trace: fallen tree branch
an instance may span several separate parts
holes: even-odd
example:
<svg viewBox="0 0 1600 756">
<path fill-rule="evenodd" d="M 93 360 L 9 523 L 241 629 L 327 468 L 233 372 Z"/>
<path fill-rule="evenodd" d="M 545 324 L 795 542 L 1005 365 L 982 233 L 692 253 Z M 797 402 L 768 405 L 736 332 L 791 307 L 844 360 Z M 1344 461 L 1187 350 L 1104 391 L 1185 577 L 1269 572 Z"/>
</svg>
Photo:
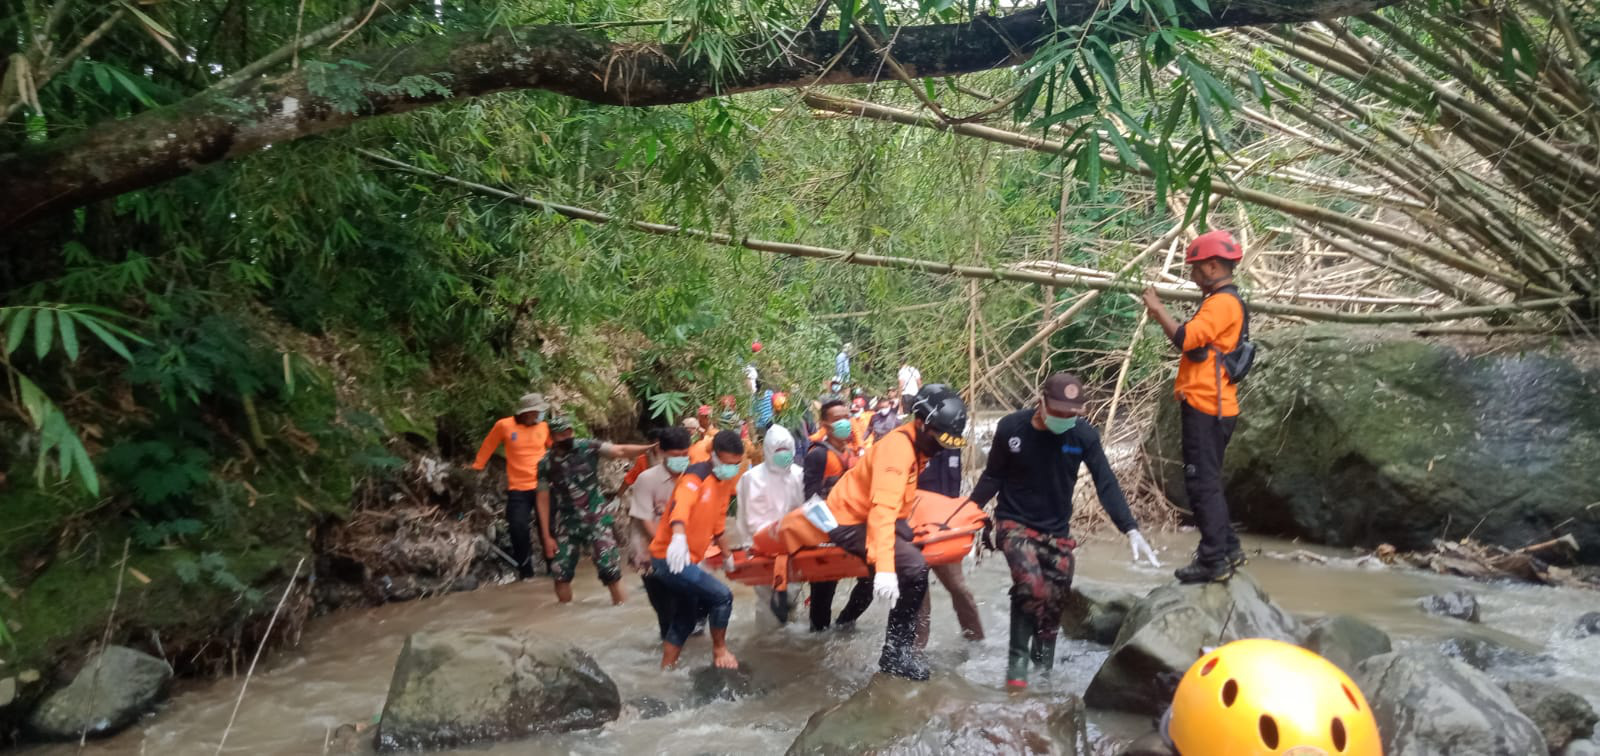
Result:
<svg viewBox="0 0 1600 756">
<path fill-rule="evenodd" d="M 869 254 L 821 247 L 762 240 L 666 224 L 621 218 L 590 209 L 550 202 L 421 168 L 365 149 L 355 152 L 380 164 L 461 187 L 472 192 L 569 218 L 600 224 L 614 223 L 638 231 L 661 236 L 691 238 L 712 244 L 813 259 L 983 280 L 1013 281 L 1105 291 L 1141 292 L 1147 284 L 1141 282 L 1014 271 L 909 258 Z M 1367 324 L 1440 322 L 1563 308 L 1580 298 L 1575 295 L 1442 310 L 1351 313 L 1270 302 L 1252 303 L 1252 312 L 1297 317 L 1312 320 Z M 1197 292 L 1157 283 L 1154 288 L 1165 298 L 1197 302 L 1203 297 Z"/>
</svg>

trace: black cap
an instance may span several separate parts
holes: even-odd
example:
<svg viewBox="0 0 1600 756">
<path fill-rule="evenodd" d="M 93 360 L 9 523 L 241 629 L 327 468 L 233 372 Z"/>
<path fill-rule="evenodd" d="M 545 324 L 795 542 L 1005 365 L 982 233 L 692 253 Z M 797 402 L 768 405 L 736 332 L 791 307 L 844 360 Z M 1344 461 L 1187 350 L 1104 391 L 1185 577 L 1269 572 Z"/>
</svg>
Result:
<svg viewBox="0 0 1600 756">
<path fill-rule="evenodd" d="M 1084 414 L 1085 404 L 1085 393 L 1084 384 L 1076 375 L 1066 372 L 1058 372 L 1048 377 L 1042 389 L 1042 394 L 1048 413 L 1059 416 L 1076 416 Z"/>
</svg>

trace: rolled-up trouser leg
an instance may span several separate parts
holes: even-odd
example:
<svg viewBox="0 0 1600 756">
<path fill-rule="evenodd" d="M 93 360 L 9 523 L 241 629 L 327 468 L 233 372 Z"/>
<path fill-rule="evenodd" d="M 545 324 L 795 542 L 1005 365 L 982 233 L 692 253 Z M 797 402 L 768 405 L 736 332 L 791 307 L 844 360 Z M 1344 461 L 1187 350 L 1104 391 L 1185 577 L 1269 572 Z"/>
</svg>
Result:
<svg viewBox="0 0 1600 756">
<path fill-rule="evenodd" d="M 681 647 L 693 631 L 700 607 L 709 612 L 709 624 L 712 629 L 722 629 L 728 626 L 732 611 L 732 594 L 729 588 L 696 564 L 687 565 L 680 573 L 673 574 L 664 559 L 653 559 L 653 572 L 672 593 L 679 610 L 674 613 L 675 619 L 664 642 Z"/>
</svg>

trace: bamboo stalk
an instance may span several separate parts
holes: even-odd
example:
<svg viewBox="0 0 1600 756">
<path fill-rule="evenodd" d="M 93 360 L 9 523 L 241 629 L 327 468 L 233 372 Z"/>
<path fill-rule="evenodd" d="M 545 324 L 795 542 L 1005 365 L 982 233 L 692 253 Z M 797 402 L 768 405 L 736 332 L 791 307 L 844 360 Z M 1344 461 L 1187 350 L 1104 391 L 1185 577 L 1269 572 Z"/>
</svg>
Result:
<svg viewBox="0 0 1600 756">
<path fill-rule="evenodd" d="M 1104 291 L 1140 292 L 1145 283 L 1025 272 L 901 257 L 871 254 L 828 248 L 763 240 L 660 223 L 618 218 L 595 210 L 545 201 L 414 166 L 364 149 L 355 151 L 374 162 L 461 187 L 470 191 L 558 215 L 599 224 L 614 223 L 649 234 L 696 239 L 708 243 L 791 256 L 981 280 L 1012 281 Z M 1271 302 L 1253 303 L 1252 310 L 1263 314 L 1292 316 L 1314 320 L 1353 323 L 1426 323 L 1559 309 L 1582 299 L 1576 295 L 1569 295 L 1442 310 L 1352 313 Z M 1158 285 L 1154 286 L 1164 298 L 1198 302 L 1200 294 L 1175 287 Z"/>
</svg>

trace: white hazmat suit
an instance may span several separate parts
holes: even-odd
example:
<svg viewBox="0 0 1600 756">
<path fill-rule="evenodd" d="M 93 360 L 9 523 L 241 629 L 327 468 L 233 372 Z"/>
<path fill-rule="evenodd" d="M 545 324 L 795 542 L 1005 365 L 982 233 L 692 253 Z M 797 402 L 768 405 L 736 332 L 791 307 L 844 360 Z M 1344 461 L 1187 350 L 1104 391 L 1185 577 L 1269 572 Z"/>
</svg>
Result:
<svg viewBox="0 0 1600 756">
<path fill-rule="evenodd" d="M 774 425 L 767 430 L 763 443 L 764 461 L 747 472 L 738 481 L 736 489 L 737 505 L 735 536 L 740 546 L 750 546 L 754 534 L 767 527 L 801 505 L 803 490 L 801 469 L 793 458 L 797 446 L 790 432 L 781 426 Z M 758 599 L 755 606 L 757 624 L 769 627 L 775 626 L 775 619 L 768 607 L 774 591 L 769 587 L 755 587 Z M 787 452 L 790 464 L 780 466 L 775 462 L 780 452 Z"/>
</svg>

